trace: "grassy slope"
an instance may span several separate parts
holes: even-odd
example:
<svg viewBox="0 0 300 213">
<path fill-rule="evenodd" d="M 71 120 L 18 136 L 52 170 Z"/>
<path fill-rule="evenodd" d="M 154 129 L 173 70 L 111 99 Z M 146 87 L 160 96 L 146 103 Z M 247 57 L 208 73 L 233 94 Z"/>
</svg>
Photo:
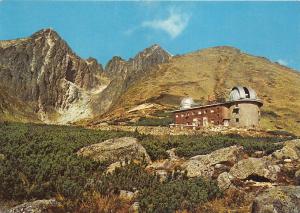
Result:
<svg viewBox="0 0 300 213">
<path fill-rule="evenodd" d="M 208 95 L 219 97 L 223 97 L 227 95 L 232 87 L 236 85 L 244 85 L 249 86 L 256 90 L 259 96 L 264 102 L 261 126 L 268 129 L 282 128 L 297 134 L 300 134 L 300 74 L 288 68 L 272 62 L 264 58 L 252 56 L 241 52 L 236 49 L 227 47 L 219 47 L 217 48 L 211 48 L 185 55 L 175 57 L 167 64 L 161 65 L 159 69 L 151 75 L 137 83 L 133 86 L 121 97 L 119 102 L 108 117 L 127 116 L 131 116 L 125 111 L 135 105 L 146 102 L 153 102 L 157 96 L 156 102 L 163 103 L 164 106 L 174 106 L 174 101 L 168 100 L 171 97 L 177 97 L 178 103 L 182 96 L 190 96 L 197 100 L 206 99 Z"/>
<path fill-rule="evenodd" d="M 0 121 L 8 121 L 29 122 L 37 122 L 37 123 L 41 122 L 38 118 L 37 114 L 35 114 L 32 106 L 19 100 L 15 97 L 10 96 L 4 89 L 0 87 Z"/>
</svg>

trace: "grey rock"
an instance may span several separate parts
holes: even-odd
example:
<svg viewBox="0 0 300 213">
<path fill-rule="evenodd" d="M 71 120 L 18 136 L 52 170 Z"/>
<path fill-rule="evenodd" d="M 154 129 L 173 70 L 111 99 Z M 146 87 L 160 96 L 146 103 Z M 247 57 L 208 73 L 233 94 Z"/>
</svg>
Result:
<svg viewBox="0 0 300 213">
<path fill-rule="evenodd" d="M 213 174 L 215 168 L 213 167 L 217 164 L 233 164 L 235 163 L 242 158 L 243 152 L 243 147 L 237 146 L 230 146 L 232 147 L 228 147 L 217 150 L 209 154 L 205 155 L 201 155 L 195 156 L 191 158 L 185 163 L 182 166 L 183 169 L 187 170 L 187 176 L 190 177 L 199 177 L 197 176 L 211 177 Z"/>
<path fill-rule="evenodd" d="M 229 188 L 230 188 L 231 184 L 232 185 L 231 181 L 233 178 L 234 177 L 230 174 L 226 172 L 221 173 L 218 177 L 217 180 L 218 185 L 221 190 L 225 190 Z"/>
<path fill-rule="evenodd" d="M 136 160 L 140 161 L 144 160 L 148 163 L 151 163 L 151 160 L 144 147 L 138 142 L 136 138 L 128 137 L 123 137 L 121 138 L 116 138 L 107 140 L 101 143 L 94 144 L 86 147 L 81 148 L 77 153 L 77 155 L 91 158 L 96 161 L 102 162 L 113 163 L 127 160 L 130 161 Z"/>
<path fill-rule="evenodd" d="M 41 213 L 45 211 L 45 210 L 56 209 L 61 207 L 61 203 L 57 202 L 55 199 L 51 199 L 49 200 L 38 200 L 31 202 L 27 202 L 20 205 L 16 206 L 9 210 L 8 209 L 8 213 Z"/>
<path fill-rule="evenodd" d="M 264 191 L 255 198 L 252 205 L 252 213 L 299 213 L 300 211 L 300 186 L 278 186 L 276 187 L 270 188 Z"/>
<path fill-rule="evenodd" d="M 288 159 L 295 160 L 299 160 L 300 158 L 300 139 L 294 139 L 296 140 L 292 140 L 284 142 L 284 147 L 281 149 L 276 151 L 271 155 L 275 158 L 279 160 Z"/>
<path fill-rule="evenodd" d="M 265 178 L 271 181 L 276 181 L 277 179 L 277 175 L 280 170 L 279 166 L 274 164 L 269 158 L 265 157 L 263 158 L 252 158 L 244 159 L 235 164 L 232 168 L 231 168 L 229 173 L 236 178 L 243 180 L 246 179 L 251 176 L 256 176 Z"/>
</svg>

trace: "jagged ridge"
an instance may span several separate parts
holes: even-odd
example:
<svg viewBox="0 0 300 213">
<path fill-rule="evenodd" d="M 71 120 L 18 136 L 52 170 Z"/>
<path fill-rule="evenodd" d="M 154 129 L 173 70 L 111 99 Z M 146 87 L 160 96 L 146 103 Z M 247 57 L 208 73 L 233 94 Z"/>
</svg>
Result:
<svg viewBox="0 0 300 213">
<path fill-rule="evenodd" d="M 82 92 L 95 89 L 101 85 L 101 78 L 104 74 L 102 67 L 95 59 L 84 60 L 73 53 L 71 49 L 67 44 L 56 32 L 51 29 L 45 29 L 34 33 L 31 37 L 23 39 L 18 39 L 10 41 L 0 41 L 0 80 L 1 86 L 8 90 L 9 93 L 14 95 L 22 101 L 27 102 L 33 102 L 34 110 L 42 121 L 48 121 L 55 120 L 59 113 L 67 109 L 73 103 L 80 99 Z M 51 115 L 56 116 L 51 119 Z"/>
</svg>

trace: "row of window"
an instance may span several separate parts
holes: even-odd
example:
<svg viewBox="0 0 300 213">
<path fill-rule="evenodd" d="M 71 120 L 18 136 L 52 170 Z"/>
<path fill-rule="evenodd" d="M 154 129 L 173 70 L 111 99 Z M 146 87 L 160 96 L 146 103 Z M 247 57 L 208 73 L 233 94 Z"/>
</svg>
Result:
<svg viewBox="0 0 300 213">
<path fill-rule="evenodd" d="M 220 123 L 221 122 L 217 121 L 216 122 L 213 120 L 211 120 L 210 123 L 213 124 L 219 125 Z M 191 123 L 187 122 L 186 125 L 192 125 L 194 123 Z"/>
<path fill-rule="evenodd" d="M 196 112 L 198 113 L 194 112 L 188 112 L 184 114 L 179 115 L 182 117 L 188 117 L 189 115 L 193 115 L 198 114 L 199 115 L 203 114 L 207 114 L 208 112 L 213 113 L 216 111 L 212 109 L 210 110 L 205 110 Z M 178 115 L 176 115 L 176 118 L 180 116 Z"/>
</svg>

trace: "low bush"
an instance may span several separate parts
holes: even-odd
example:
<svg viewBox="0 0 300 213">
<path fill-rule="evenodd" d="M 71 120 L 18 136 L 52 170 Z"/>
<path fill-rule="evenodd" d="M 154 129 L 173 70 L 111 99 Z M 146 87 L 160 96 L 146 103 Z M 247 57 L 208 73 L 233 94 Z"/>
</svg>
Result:
<svg viewBox="0 0 300 213">
<path fill-rule="evenodd" d="M 116 168 L 114 172 L 107 174 L 103 174 L 99 181 L 97 181 L 96 185 L 96 189 L 103 195 L 114 194 L 119 193 L 120 190 L 124 190 L 131 191 L 139 190 L 145 188 L 149 188 L 153 187 L 159 183 L 159 177 L 154 175 L 149 174 L 145 171 L 143 166 L 132 163 L 119 168 Z"/>
<path fill-rule="evenodd" d="M 76 155 L 76 151 L 82 147 L 93 143 L 97 143 L 107 139 L 120 136 L 124 136 L 129 133 L 117 132 L 102 132 L 73 127 L 44 125 L 11 123 L 11 124 L 0 126 L 0 153 L 5 156 L 5 160 L 0 160 L 0 198 L 5 199 L 25 199 L 50 197 L 58 193 L 68 197 L 79 197 L 83 192 L 88 178 L 94 177 L 102 173 L 105 165 L 95 162 L 89 159 L 80 157 Z"/>
<path fill-rule="evenodd" d="M 188 136 L 184 135 L 180 136 L 172 136 L 158 137 L 150 136 L 138 135 L 139 139 L 144 147 L 145 147 L 152 160 L 162 159 L 168 156 L 166 152 L 167 150 L 172 148 L 176 148 L 176 154 L 181 157 L 191 157 L 197 155 L 208 154 L 218 149 L 234 145 L 239 145 L 243 146 L 245 151 L 250 155 L 257 151 L 263 151 L 268 154 L 269 154 L 279 149 L 284 145 L 277 143 L 287 139 L 282 138 L 272 137 L 242 137 L 238 135 L 226 135 L 204 136 L 194 135 Z"/>
<path fill-rule="evenodd" d="M 157 176 L 146 173 L 143 165 L 128 164 L 116 169 L 112 174 L 103 174 L 107 165 L 98 163 L 86 158 L 77 156 L 76 152 L 82 147 L 116 137 L 131 136 L 137 137 L 149 154 L 152 160 L 167 158 L 166 150 L 176 148 L 177 156 L 188 157 L 201 154 L 207 154 L 217 149 L 237 144 L 243 146 L 248 154 L 260 150 L 269 153 L 282 147 L 281 141 L 286 139 L 279 137 L 266 138 L 260 137 L 242 137 L 238 135 L 227 135 L 203 136 L 199 135 L 189 136 L 151 136 L 125 132 L 90 130 L 78 127 L 11 123 L 0 123 L 0 199 L 5 200 L 43 199 L 59 195 L 72 202 L 67 209 L 71 212 L 78 207 L 86 208 L 85 204 L 86 200 L 79 200 L 84 196 L 95 192 L 102 195 L 94 199 L 99 200 L 99 206 L 103 202 L 107 202 L 107 198 L 115 196 L 121 189 L 130 191 L 141 190 L 139 198 L 143 212 L 170 212 L 181 209 L 193 210 L 195 206 L 219 196 L 219 191 L 215 183 L 199 178 L 187 180 L 184 175 L 177 174 L 169 177 L 164 183 L 160 183 Z M 108 206 L 113 205 L 108 202 Z"/>
<path fill-rule="evenodd" d="M 155 187 L 143 189 L 139 196 L 140 205 L 142 212 L 162 212 L 169 213 L 174 212 L 177 210 L 187 210 L 191 211 L 195 209 L 198 205 L 207 201 L 215 198 L 221 195 L 221 193 L 216 183 L 214 182 L 205 180 L 201 178 L 194 178 L 196 179 L 182 180 L 177 180 L 154 186 Z"/>
<path fill-rule="evenodd" d="M 137 122 L 132 124 L 132 125 L 139 126 L 168 126 L 172 123 L 172 119 L 168 117 L 160 118 L 152 118 L 142 117 L 144 118 L 140 118 Z"/>
</svg>

